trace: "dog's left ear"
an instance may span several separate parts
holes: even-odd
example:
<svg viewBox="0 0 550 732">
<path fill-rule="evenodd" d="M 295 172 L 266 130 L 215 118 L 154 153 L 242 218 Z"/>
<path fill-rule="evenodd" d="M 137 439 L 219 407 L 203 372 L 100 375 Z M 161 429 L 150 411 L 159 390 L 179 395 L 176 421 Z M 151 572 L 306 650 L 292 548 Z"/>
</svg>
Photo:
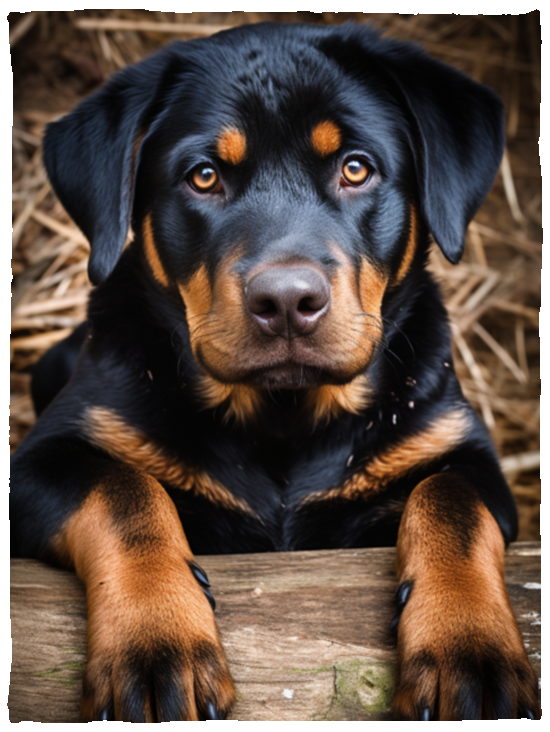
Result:
<svg viewBox="0 0 550 732">
<path fill-rule="evenodd" d="M 377 33 L 368 28 L 352 33 L 362 46 L 361 56 L 371 59 L 363 66 L 365 75 L 380 75 L 388 82 L 391 92 L 403 110 L 408 121 L 411 148 L 413 153 L 423 215 L 435 240 L 449 261 L 456 264 L 462 256 L 466 229 L 491 188 L 500 165 L 505 141 L 502 100 L 490 89 L 476 82 L 458 70 L 432 58 L 416 45 L 379 38 Z"/>
</svg>

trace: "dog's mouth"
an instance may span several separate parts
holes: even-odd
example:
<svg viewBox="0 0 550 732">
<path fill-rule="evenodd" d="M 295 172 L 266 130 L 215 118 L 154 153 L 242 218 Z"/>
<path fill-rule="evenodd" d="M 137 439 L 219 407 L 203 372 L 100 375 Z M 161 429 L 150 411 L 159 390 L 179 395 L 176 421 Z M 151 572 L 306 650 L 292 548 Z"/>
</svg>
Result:
<svg viewBox="0 0 550 732">
<path fill-rule="evenodd" d="M 346 383 L 348 379 L 339 378 L 325 369 L 293 361 L 289 361 L 280 365 L 254 369 L 241 379 L 241 383 L 261 389 L 276 390 L 297 390 L 315 388 L 329 384 L 337 384 Z"/>
<path fill-rule="evenodd" d="M 371 386 L 362 361 L 352 373 L 347 362 L 340 365 L 340 370 L 335 370 L 334 354 L 320 358 L 319 352 L 311 351 L 318 357 L 310 364 L 292 357 L 265 363 L 265 348 L 247 354 L 254 360 L 253 365 L 244 357 L 239 364 L 232 363 L 232 374 L 218 371 L 215 363 L 202 359 L 203 374 L 198 383 L 198 391 L 205 408 L 216 408 L 223 404 L 225 419 L 234 419 L 242 424 L 259 418 L 261 414 L 272 414 L 268 406 L 279 405 L 283 394 L 294 394 L 294 406 L 302 416 L 308 415 L 314 425 L 325 424 L 333 417 L 345 412 L 357 414 L 369 405 L 371 398 Z M 238 373 L 234 370 L 237 365 L 240 369 Z M 272 423 L 269 429 L 275 429 Z M 242 348 L 238 355 L 243 355 Z"/>
<path fill-rule="evenodd" d="M 324 330 L 316 339 L 313 334 L 307 337 L 291 339 L 259 337 L 246 331 L 236 336 L 226 351 L 228 343 L 218 339 L 197 344 L 195 356 L 203 371 L 221 383 L 238 384 L 269 390 L 295 390 L 315 388 L 327 385 L 344 385 L 365 371 L 377 350 L 380 340 L 375 334 L 369 337 L 358 347 L 354 339 L 330 338 Z"/>
<path fill-rule="evenodd" d="M 230 260 L 221 269 L 212 288 L 204 272 L 198 271 L 188 284 L 179 288 L 185 304 L 193 355 L 204 373 L 224 385 L 240 385 L 263 389 L 297 390 L 348 384 L 367 369 L 382 340 L 381 302 L 387 280 L 364 260 L 358 270 L 341 252 L 337 252 L 340 258 L 330 277 L 317 266 L 301 262 L 275 266 L 252 273 L 243 281 L 236 273 Z"/>
</svg>

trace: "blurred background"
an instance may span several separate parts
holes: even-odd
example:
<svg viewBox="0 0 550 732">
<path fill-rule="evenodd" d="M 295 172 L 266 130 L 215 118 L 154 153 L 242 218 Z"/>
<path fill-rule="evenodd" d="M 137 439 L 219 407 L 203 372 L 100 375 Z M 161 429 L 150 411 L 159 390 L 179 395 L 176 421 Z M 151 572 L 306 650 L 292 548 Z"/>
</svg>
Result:
<svg viewBox="0 0 550 732">
<path fill-rule="evenodd" d="M 44 351 L 70 333 L 85 317 L 87 296 L 90 287 L 86 272 L 89 246 L 51 191 L 41 159 L 41 142 L 44 125 L 70 111 L 79 100 L 96 89 L 111 73 L 146 56 L 171 40 L 205 36 L 229 26 L 268 20 L 336 25 L 347 20 L 373 23 L 387 35 L 418 42 L 432 55 L 457 67 L 496 90 L 505 101 L 507 146 L 502 166 L 490 195 L 468 230 L 465 256 L 459 265 L 451 267 L 434 247 L 431 267 L 441 285 L 453 323 L 455 363 L 464 392 L 482 417 L 494 440 L 520 510 L 520 540 L 540 540 L 540 450 L 539 446 L 540 386 L 538 321 L 540 302 L 541 241 L 541 181 L 538 144 L 541 82 L 539 13 L 494 16 L 331 13 L 169 13 L 132 10 L 12 13 L 8 15 L 14 87 L 13 166 L 13 261 L 10 443 L 13 451 L 36 421 L 29 392 L 32 367 Z"/>
</svg>

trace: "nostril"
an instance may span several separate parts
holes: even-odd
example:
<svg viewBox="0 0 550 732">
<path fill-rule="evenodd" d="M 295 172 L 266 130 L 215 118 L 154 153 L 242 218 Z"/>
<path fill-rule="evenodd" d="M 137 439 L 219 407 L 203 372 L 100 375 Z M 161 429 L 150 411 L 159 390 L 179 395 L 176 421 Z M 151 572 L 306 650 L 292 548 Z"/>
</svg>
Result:
<svg viewBox="0 0 550 732">
<path fill-rule="evenodd" d="M 322 303 L 319 298 L 313 297 L 303 297 L 298 304 L 297 310 L 299 313 L 307 316 L 308 315 L 316 313 L 323 308 L 327 304 L 325 299 Z"/>
<path fill-rule="evenodd" d="M 277 313 L 277 306 L 271 299 L 267 299 L 250 302 L 250 311 L 257 315 L 268 316 L 273 315 Z"/>
<path fill-rule="evenodd" d="M 303 298 L 299 303 L 297 309 L 298 313 L 303 315 L 307 315 L 316 312 L 316 309 L 312 305 L 309 298 Z"/>
</svg>

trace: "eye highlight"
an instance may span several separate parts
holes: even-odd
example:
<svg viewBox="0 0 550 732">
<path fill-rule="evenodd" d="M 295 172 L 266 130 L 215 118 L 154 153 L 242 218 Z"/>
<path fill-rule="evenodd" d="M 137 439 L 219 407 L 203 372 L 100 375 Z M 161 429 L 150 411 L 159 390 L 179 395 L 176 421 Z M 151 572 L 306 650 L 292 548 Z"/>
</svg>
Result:
<svg viewBox="0 0 550 732">
<path fill-rule="evenodd" d="M 219 176 L 216 170 L 210 164 L 202 164 L 194 168 L 191 172 L 188 178 L 188 182 L 195 191 L 199 193 L 217 193 L 221 192 L 222 188 Z"/>
<path fill-rule="evenodd" d="M 369 176 L 370 171 L 366 164 L 361 159 L 355 158 L 351 158 L 346 160 L 342 168 L 342 176 L 340 182 L 342 186 L 359 186 L 366 182 Z"/>
</svg>

